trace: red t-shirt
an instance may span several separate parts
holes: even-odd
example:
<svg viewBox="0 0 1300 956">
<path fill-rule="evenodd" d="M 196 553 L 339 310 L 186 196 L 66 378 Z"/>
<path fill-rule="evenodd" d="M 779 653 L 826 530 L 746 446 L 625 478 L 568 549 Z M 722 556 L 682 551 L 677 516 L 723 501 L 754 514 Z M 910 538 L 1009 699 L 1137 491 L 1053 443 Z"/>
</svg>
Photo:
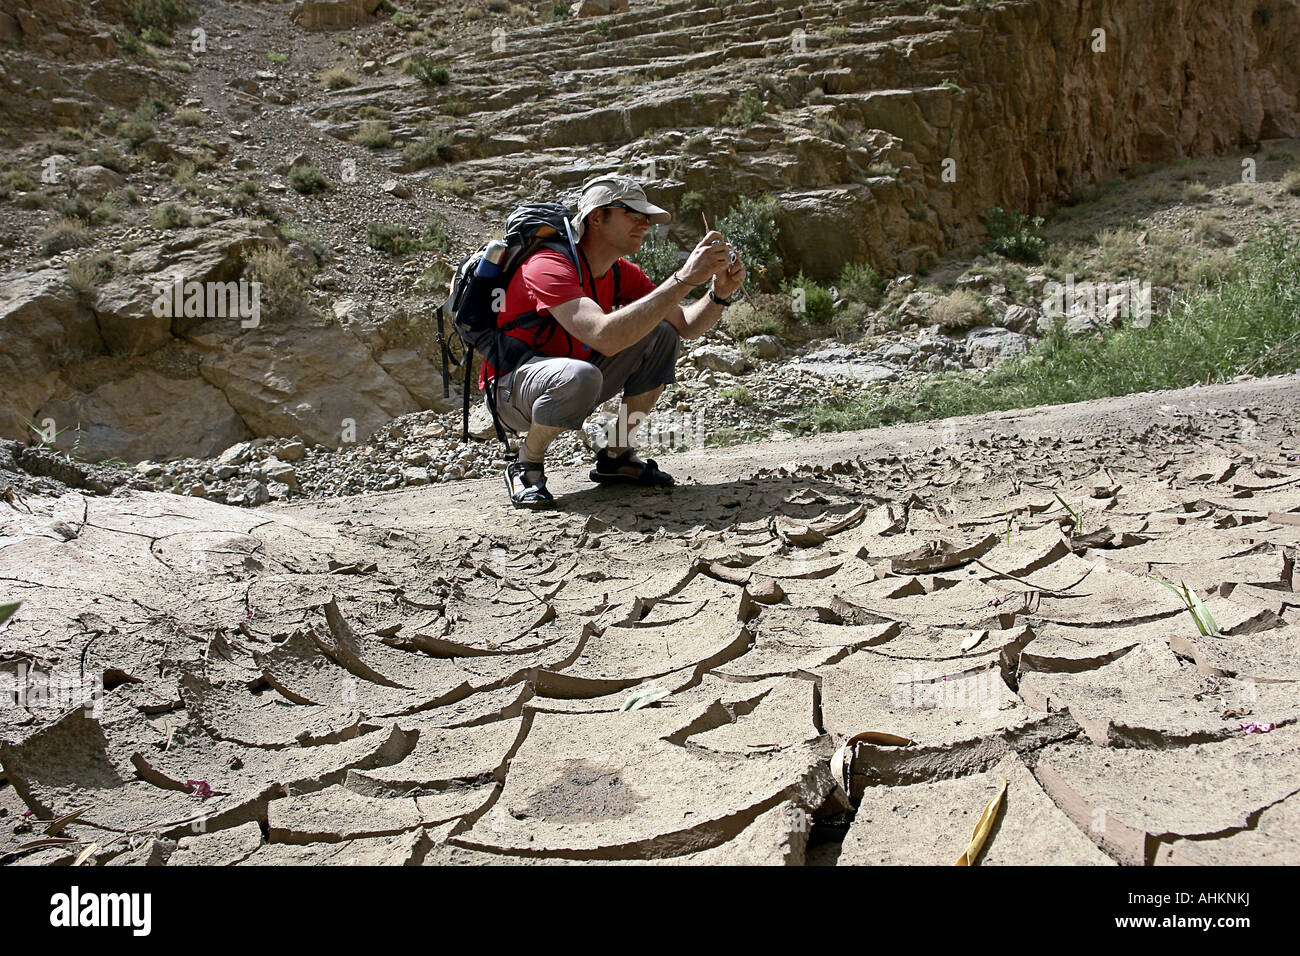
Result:
<svg viewBox="0 0 1300 956">
<path fill-rule="evenodd" d="M 498 316 L 498 326 L 502 326 L 521 315 L 534 311 L 549 315 L 549 307 L 583 297 L 592 298 L 593 282 L 584 264 L 582 282 L 574 266 L 565 255 L 550 249 L 543 249 L 529 257 L 513 276 L 506 290 L 502 311 Z M 606 314 L 652 293 L 656 286 L 640 267 L 621 257 L 605 275 L 594 280 L 595 301 Z M 557 322 L 547 338 L 547 327 L 508 330 L 505 334 L 521 339 L 540 354 L 589 360 L 592 349 L 575 338 Z M 485 361 L 479 375 L 479 390 L 483 389 L 491 367 Z M 619 271 L 618 302 L 614 297 L 614 269 Z"/>
</svg>

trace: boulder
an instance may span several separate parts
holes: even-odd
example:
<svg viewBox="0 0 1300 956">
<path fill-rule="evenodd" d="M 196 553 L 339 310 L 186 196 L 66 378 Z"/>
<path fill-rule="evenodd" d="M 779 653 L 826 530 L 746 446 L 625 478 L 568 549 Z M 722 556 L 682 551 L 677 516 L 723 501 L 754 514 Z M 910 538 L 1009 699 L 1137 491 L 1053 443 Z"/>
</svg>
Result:
<svg viewBox="0 0 1300 956">
<path fill-rule="evenodd" d="M 580 0 L 573 8 L 573 15 L 580 18 L 601 16 L 605 16 L 615 13 L 627 12 L 629 8 L 629 0 Z"/>
<path fill-rule="evenodd" d="M 1001 328 L 982 326 L 970 329 L 964 341 L 967 357 L 976 367 L 985 367 L 1026 353 L 1032 340 L 1027 336 Z"/>
<path fill-rule="evenodd" d="M 290 15 L 291 19 L 304 29 L 315 30 L 354 27 L 370 22 L 373 15 L 382 4 L 382 0 L 300 0 L 294 7 Z"/>
<path fill-rule="evenodd" d="M 109 192 L 122 186 L 125 181 L 124 177 L 115 171 L 103 166 L 96 165 L 72 170 L 70 179 L 78 192 L 88 198 L 99 199 Z"/>
<path fill-rule="evenodd" d="M 778 359 L 783 353 L 783 349 L 778 339 L 771 335 L 760 335 L 750 337 L 744 340 L 744 344 L 751 349 L 756 356 L 762 359 Z"/>
<path fill-rule="evenodd" d="M 707 344 L 695 348 L 690 354 L 691 361 L 697 368 L 733 374 L 742 374 L 746 367 L 745 357 L 738 349 L 718 344 Z"/>
<path fill-rule="evenodd" d="M 1001 323 L 1004 327 L 1012 331 L 1024 334 L 1032 334 L 1038 327 L 1039 315 L 1034 309 L 1020 305 L 1011 305 L 1007 309 Z"/>
<path fill-rule="evenodd" d="M 928 292 L 913 292 L 907 296 L 899 306 L 896 313 L 898 321 L 906 323 L 914 323 L 923 324 L 930 321 L 930 311 L 938 301 L 938 296 Z"/>
<path fill-rule="evenodd" d="M 380 366 L 420 404 L 421 408 L 442 411 L 450 411 L 458 407 L 455 394 L 443 397 L 443 377 L 432 364 L 413 350 L 407 349 L 390 349 L 379 354 L 376 359 Z"/>
<path fill-rule="evenodd" d="M 71 449 L 75 440 L 79 457 L 90 460 L 117 457 L 133 462 L 164 452 L 169 455 L 207 457 L 218 454 L 225 447 L 250 435 L 242 420 L 217 389 L 198 378 L 172 378 L 147 369 L 102 385 L 88 393 L 44 403 L 37 412 L 38 419 L 53 418 L 58 429 L 70 426 L 55 443 L 56 448 Z"/>
<path fill-rule="evenodd" d="M 59 371 L 63 366 L 82 362 L 104 351 L 104 343 L 93 313 L 80 304 L 76 292 L 68 285 L 62 269 L 45 269 L 34 273 L 11 275 L 0 281 L 0 436 L 26 441 L 32 434 L 23 419 L 34 419 L 36 410 L 54 394 L 58 387 Z"/>
<path fill-rule="evenodd" d="M 218 331 L 203 330 L 190 340 L 205 351 L 199 366 L 202 377 L 225 393 L 226 399 L 255 433 L 266 435 L 297 434 L 308 442 L 337 448 L 346 434 L 354 434 L 357 441 L 364 440 L 379 426 L 395 417 L 419 410 L 416 400 L 372 359 L 366 347 L 334 323 L 309 327 L 305 319 L 270 328 L 258 327 L 232 339 Z"/>
</svg>

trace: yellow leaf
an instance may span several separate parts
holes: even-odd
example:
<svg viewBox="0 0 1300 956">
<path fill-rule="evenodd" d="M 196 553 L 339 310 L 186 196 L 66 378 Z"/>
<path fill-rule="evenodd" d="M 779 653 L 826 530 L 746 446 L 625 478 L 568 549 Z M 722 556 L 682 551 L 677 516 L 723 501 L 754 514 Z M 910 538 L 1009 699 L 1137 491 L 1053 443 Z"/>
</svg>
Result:
<svg viewBox="0 0 1300 956">
<path fill-rule="evenodd" d="M 84 848 L 79 854 L 71 866 L 81 866 L 98 847 L 98 843 L 91 843 Z"/>
<path fill-rule="evenodd" d="M 1006 776 L 1001 776 L 1001 787 L 999 791 L 987 804 L 974 830 L 968 846 L 956 863 L 955 866 L 969 866 L 973 865 L 980 853 L 1001 807 L 1007 786 Z"/>
</svg>

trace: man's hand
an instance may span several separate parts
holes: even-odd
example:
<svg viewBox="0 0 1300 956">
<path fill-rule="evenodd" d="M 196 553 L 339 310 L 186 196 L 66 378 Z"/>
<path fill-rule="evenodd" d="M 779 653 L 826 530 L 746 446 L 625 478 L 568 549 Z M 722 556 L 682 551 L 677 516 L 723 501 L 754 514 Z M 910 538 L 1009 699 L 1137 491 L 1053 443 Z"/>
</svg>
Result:
<svg viewBox="0 0 1300 956">
<path fill-rule="evenodd" d="M 732 249 L 719 232 L 713 230 L 708 232 L 691 253 L 683 267 L 676 273 L 682 281 L 694 285 L 701 285 L 711 278 L 726 275 L 728 271 Z"/>
<path fill-rule="evenodd" d="M 718 298 L 728 298 L 743 286 L 747 274 L 744 264 L 738 260 L 730 264 L 722 273 L 715 275 L 711 289 Z"/>
</svg>

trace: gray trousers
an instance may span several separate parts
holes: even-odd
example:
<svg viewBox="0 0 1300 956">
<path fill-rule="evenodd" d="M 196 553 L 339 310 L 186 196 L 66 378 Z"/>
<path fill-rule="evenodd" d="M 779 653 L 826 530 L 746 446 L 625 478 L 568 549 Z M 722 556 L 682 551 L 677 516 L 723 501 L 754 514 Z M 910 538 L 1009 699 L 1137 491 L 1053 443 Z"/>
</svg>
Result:
<svg viewBox="0 0 1300 956">
<path fill-rule="evenodd" d="M 679 349 L 680 335 L 666 320 L 662 322 L 638 342 L 609 357 L 593 351 L 591 360 L 534 356 L 512 373 L 497 381 L 498 412 L 503 424 L 516 432 L 525 433 L 532 424 L 556 428 L 579 429 L 594 410 L 621 390 L 624 396 L 635 396 L 676 381 L 675 364 Z"/>
</svg>

